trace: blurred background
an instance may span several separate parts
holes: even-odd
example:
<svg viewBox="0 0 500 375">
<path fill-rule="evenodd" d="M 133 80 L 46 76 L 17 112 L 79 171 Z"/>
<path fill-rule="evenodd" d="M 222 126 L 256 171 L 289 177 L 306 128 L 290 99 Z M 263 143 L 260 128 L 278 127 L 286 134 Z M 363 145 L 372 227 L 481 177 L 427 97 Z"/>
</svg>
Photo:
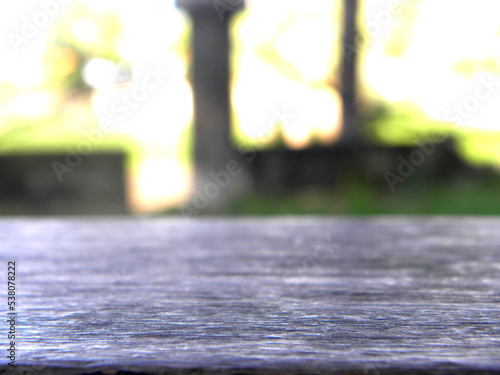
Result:
<svg viewBox="0 0 500 375">
<path fill-rule="evenodd" d="M 111 0 L 27 0 L 0 3 L 0 215 L 174 214 L 189 217 L 207 214 L 500 214 L 500 3 L 496 0 L 246 0 L 195 1 L 145 0 L 140 2 Z M 228 52 L 223 35 L 227 29 L 230 45 Z M 203 163 L 213 157 L 221 163 Z"/>
</svg>

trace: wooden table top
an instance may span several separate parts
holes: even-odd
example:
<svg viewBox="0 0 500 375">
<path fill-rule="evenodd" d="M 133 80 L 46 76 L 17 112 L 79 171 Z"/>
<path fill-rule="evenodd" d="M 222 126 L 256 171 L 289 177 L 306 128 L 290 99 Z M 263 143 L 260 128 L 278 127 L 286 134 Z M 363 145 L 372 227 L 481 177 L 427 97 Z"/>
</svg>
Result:
<svg viewBox="0 0 500 375">
<path fill-rule="evenodd" d="M 136 373 L 152 374 L 175 373 L 325 373 L 375 374 L 391 372 L 435 373 L 500 372 L 500 218 L 462 217 L 384 217 L 362 218 L 336 217 L 281 217 L 277 218 L 207 218 L 187 221 L 173 218 L 0 219 L 0 233 L 3 321 L 7 320 L 7 262 L 16 261 L 16 368 L 9 367 L 4 353 L 0 358 L 0 373 L 117 374 Z M 0 334 L 3 349 L 8 349 L 7 323 L 3 323 Z"/>
</svg>

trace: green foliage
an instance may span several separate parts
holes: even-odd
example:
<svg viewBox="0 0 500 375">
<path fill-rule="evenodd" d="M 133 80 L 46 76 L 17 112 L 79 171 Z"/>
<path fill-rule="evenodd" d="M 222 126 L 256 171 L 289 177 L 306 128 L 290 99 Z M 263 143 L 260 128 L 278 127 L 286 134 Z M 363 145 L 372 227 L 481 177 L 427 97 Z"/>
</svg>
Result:
<svg viewBox="0 0 500 375">
<path fill-rule="evenodd" d="M 381 189 L 369 184 L 364 184 L 354 179 L 335 189 L 310 188 L 275 196 L 265 195 L 261 193 L 245 199 L 241 199 L 233 204 L 230 213 L 236 215 L 372 215 L 376 214 L 433 215 L 500 215 L 500 202 L 497 198 L 500 190 L 500 178 L 492 178 L 479 181 L 455 181 L 451 183 L 432 184 L 421 181 L 417 183 L 407 185 L 392 194 L 388 189 Z"/>
<path fill-rule="evenodd" d="M 49 44 L 44 61 L 45 75 L 45 84 L 49 89 L 62 90 L 74 90 L 84 92 L 91 90 L 82 79 L 82 71 L 86 63 L 93 58 L 102 58 L 117 63 L 122 60 L 119 56 L 117 46 L 123 31 L 123 26 L 117 15 L 111 12 L 99 14 L 84 4 L 76 2 L 53 27 L 49 34 Z M 79 21 L 89 21 L 97 28 L 97 38 L 88 41 L 81 40 L 75 35 L 72 28 Z"/>
</svg>

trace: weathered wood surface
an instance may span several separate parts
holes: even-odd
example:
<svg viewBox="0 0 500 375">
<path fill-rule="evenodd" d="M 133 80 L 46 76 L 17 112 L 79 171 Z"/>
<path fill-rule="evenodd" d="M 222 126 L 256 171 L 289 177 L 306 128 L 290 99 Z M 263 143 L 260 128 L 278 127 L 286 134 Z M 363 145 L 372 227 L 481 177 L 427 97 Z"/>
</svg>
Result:
<svg viewBox="0 0 500 375">
<path fill-rule="evenodd" d="M 208 219 L 185 221 L 181 219 L 86 219 L 0 220 L 0 246 L 4 281 L 9 259 L 17 262 L 18 339 L 17 372 L 34 373 L 113 373 L 117 370 L 146 373 L 268 372 L 319 373 L 341 372 L 365 374 L 384 373 L 388 369 L 439 374 L 473 371 L 500 371 L 500 218 L 332 218 Z M 1 373 L 9 373 L 3 354 L 0 359 Z M 7 342 L 3 328 L 0 342 Z"/>
</svg>

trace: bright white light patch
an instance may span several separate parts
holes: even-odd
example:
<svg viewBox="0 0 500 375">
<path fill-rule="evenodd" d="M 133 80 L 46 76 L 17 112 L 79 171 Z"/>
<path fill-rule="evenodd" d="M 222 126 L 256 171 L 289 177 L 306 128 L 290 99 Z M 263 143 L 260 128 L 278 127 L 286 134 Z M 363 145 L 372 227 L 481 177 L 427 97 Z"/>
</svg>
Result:
<svg viewBox="0 0 500 375">
<path fill-rule="evenodd" d="M 86 83 L 90 86 L 94 88 L 103 88 L 108 87 L 114 84 L 115 82 L 117 70 L 116 66 L 111 61 L 103 59 L 98 58 L 94 58 L 87 63 L 84 68 L 83 73 L 83 78 Z"/>
<path fill-rule="evenodd" d="M 94 22 L 88 19 L 83 20 L 75 21 L 71 28 L 73 33 L 79 40 L 84 42 L 88 42 L 92 41 L 96 39 L 98 35 L 98 29 Z"/>
<path fill-rule="evenodd" d="M 373 33 L 371 43 L 367 51 L 364 72 L 367 83 L 388 101 L 410 101 L 416 104 L 430 117 L 439 121 L 453 122 L 457 125 L 489 129 L 499 129 L 498 120 L 500 112 L 497 105 L 498 91 L 488 92 L 485 88 L 481 89 L 480 77 L 485 74 L 495 74 L 493 86 L 498 85 L 500 79 L 497 73 L 479 68 L 475 69 L 473 63 L 481 61 L 498 63 L 500 42 L 498 37 L 500 2 L 496 0 L 479 0 L 475 2 L 450 0 L 426 0 L 419 4 L 415 22 L 406 52 L 402 56 L 394 57 L 385 53 L 386 35 L 391 30 L 388 24 L 383 32 Z M 367 9 L 365 16 L 366 23 L 375 21 L 369 15 L 389 12 L 388 2 L 371 0 L 365 2 Z M 459 63 L 470 63 L 472 67 L 469 76 L 456 70 Z M 484 100 L 477 97 L 476 90 L 483 94 Z M 379 31 L 385 26 L 379 22 Z M 391 14 L 390 18 L 396 17 L 396 14 Z"/>
<path fill-rule="evenodd" d="M 293 64 L 298 67 L 306 80 L 323 80 L 327 78 L 330 73 L 331 66 L 330 55 L 330 49 L 334 41 L 333 28 L 333 24 L 330 17 L 320 17 L 322 18 L 311 20 L 305 20 L 297 24 L 291 29 L 280 34 L 277 38 L 276 43 L 276 47 L 282 56 Z"/>
<path fill-rule="evenodd" d="M 48 112 L 50 105 L 50 100 L 49 95 L 42 93 L 27 93 L 20 95 L 11 101 L 7 108 L 9 112 L 19 115 L 24 116 L 33 117 L 40 116 Z"/>
</svg>

